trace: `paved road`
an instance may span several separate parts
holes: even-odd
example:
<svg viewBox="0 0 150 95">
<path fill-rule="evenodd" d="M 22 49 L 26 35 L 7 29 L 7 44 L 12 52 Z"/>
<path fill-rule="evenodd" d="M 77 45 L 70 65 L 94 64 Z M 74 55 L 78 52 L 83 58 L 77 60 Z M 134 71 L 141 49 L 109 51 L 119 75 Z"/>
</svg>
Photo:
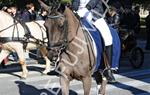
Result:
<svg viewBox="0 0 150 95">
<path fill-rule="evenodd" d="M 40 64 L 35 64 L 35 62 L 30 60 L 31 61 L 28 61 L 29 76 L 28 77 L 26 80 L 22 80 L 18 77 L 20 74 L 20 70 L 21 70 L 19 66 L 15 64 L 13 66 L 13 64 L 9 66 L 5 69 L 0 69 L 0 95 L 58 95 L 59 89 L 60 91 L 59 79 L 55 74 L 51 73 L 51 75 L 46 75 L 42 76 L 40 72 L 43 69 L 44 65 Z M 145 58 L 144 65 L 139 69 L 133 69 L 127 59 L 123 59 L 121 60 L 119 74 L 115 74 L 115 77 L 117 81 L 117 83 L 113 84 L 108 84 L 107 89 L 107 95 L 150 95 L 150 58 L 150 52 L 144 50 L 145 54 Z M 83 95 L 83 91 L 81 82 L 75 80 L 71 82 L 70 89 L 70 95 Z M 93 79 L 92 84 L 91 95 L 96 95 L 96 85 L 94 80 Z"/>
</svg>

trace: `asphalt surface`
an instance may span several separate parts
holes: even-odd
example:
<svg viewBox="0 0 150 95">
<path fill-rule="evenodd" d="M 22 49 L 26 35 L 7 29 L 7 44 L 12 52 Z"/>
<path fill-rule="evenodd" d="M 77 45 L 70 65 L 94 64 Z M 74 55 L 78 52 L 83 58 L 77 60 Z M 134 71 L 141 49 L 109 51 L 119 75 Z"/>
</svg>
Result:
<svg viewBox="0 0 150 95">
<path fill-rule="evenodd" d="M 49 73 L 49 75 L 41 75 L 41 71 L 43 70 L 44 66 L 44 64 L 35 64 L 38 63 L 34 60 L 28 59 L 27 62 L 28 67 L 29 71 L 29 75 L 27 79 L 25 80 L 20 79 L 19 75 L 21 74 L 21 69 L 19 65 L 14 62 L 9 64 L 6 69 L 4 69 L 0 68 L 0 86 L 1 84 L 0 91 L 0 95 L 62 95 L 60 94 L 60 90 L 59 77 L 53 72 Z M 129 58 L 125 58 L 121 59 L 119 70 L 119 73 L 114 75 L 117 81 L 117 83 L 113 84 L 108 84 L 106 90 L 106 94 L 109 95 L 150 95 L 150 51 L 148 51 L 144 49 L 145 43 L 145 41 L 138 41 L 138 45 L 143 49 L 145 57 L 144 59 L 144 63 L 142 67 L 138 69 L 134 69 L 131 65 L 128 59 Z M 70 95 L 83 95 L 83 91 L 82 84 L 80 81 L 74 80 L 70 83 Z M 93 79 L 92 81 L 92 87 L 90 93 L 90 95 L 96 95 L 97 90 L 95 81 Z"/>
</svg>

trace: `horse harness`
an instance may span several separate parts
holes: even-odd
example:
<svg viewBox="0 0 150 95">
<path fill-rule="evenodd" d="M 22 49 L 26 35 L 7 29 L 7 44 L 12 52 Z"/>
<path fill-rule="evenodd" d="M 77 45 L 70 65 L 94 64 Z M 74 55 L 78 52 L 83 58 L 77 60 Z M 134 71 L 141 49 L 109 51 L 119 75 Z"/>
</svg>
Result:
<svg viewBox="0 0 150 95">
<path fill-rule="evenodd" d="M 14 24 L 11 25 L 2 30 L 0 30 L 0 32 L 4 31 L 12 27 L 13 27 L 13 32 L 12 37 L 0 37 L 0 43 L 3 43 L 15 41 L 22 42 L 23 43 L 23 47 L 26 51 L 26 48 L 28 43 L 32 43 L 39 44 L 41 46 L 43 46 L 46 42 L 43 41 L 47 38 L 44 38 L 42 30 L 43 27 L 39 24 L 36 22 L 35 23 L 40 27 L 42 34 L 42 36 L 43 40 L 38 39 L 32 36 L 28 27 L 25 23 L 25 22 L 22 21 L 17 19 L 18 18 L 13 17 L 14 21 Z M 24 37 L 19 37 L 19 32 L 17 24 L 20 23 L 24 29 L 25 34 Z M 16 27 L 17 31 L 17 37 L 14 37 L 14 33 Z M 31 41 L 30 39 L 31 38 L 35 41 Z"/>
</svg>

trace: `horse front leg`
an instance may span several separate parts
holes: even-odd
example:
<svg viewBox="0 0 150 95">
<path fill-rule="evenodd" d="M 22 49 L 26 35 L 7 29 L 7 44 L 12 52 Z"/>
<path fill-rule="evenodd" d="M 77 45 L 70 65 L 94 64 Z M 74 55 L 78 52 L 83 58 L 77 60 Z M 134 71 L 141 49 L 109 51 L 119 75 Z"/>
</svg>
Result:
<svg viewBox="0 0 150 95">
<path fill-rule="evenodd" d="M 51 63 L 47 56 L 47 49 L 45 47 L 41 47 L 43 48 L 40 48 L 40 51 L 42 55 L 46 62 L 45 69 L 42 73 L 44 74 L 48 74 L 46 73 L 50 72 L 51 68 L 50 63 Z"/>
<path fill-rule="evenodd" d="M 25 57 L 24 54 L 23 49 L 20 48 L 19 50 L 17 49 L 16 51 L 19 58 L 19 62 L 21 66 L 22 70 L 22 73 L 21 78 L 26 79 L 28 74 L 27 66 L 25 61 Z"/>
<path fill-rule="evenodd" d="M 21 77 L 22 79 L 26 79 L 28 74 L 27 66 L 26 65 L 25 58 L 19 58 L 19 62 L 21 66 L 22 70 L 22 74 Z"/>
<path fill-rule="evenodd" d="M 62 95 L 69 95 L 69 83 L 70 83 L 69 79 L 65 78 L 67 77 L 62 76 L 60 77 L 60 81 L 61 87 Z"/>
<path fill-rule="evenodd" d="M 42 73 L 44 74 L 48 74 L 46 73 L 50 72 L 51 68 L 50 63 L 51 63 L 47 56 L 44 57 L 44 58 L 46 62 L 45 69 Z"/>
<path fill-rule="evenodd" d="M 82 79 L 84 91 L 84 95 L 90 95 L 91 83 L 91 78 L 92 80 L 91 76 L 88 76 Z"/>
<path fill-rule="evenodd" d="M 103 77 L 102 80 L 101 86 L 98 90 L 98 95 L 106 95 L 106 86 L 108 81 L 107 81 L 106 77 Z"/>
<path fill-rule="evenodd" d="M 105 76 L 104 78 L 104 76 L 100 71 L 96 71 L 94 74 L 94 76 L 97 86 L 97 95 L 105 95 L 106 93 L 106 86 L 108 81 L 107 80 Z"/>
</svg>

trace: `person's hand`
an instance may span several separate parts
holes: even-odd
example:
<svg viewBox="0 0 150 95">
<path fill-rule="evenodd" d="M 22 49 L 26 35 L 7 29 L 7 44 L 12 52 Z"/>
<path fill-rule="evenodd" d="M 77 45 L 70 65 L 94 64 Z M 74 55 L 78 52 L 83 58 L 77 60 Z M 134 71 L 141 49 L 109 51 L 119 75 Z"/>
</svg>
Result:
<svg viewBox="0 0 150 95">
<path fill-rule="evenodd" d="M 90 12 L 91 8 L 89 5 L 86 5 L 86 7 Z"/>
</svg>

